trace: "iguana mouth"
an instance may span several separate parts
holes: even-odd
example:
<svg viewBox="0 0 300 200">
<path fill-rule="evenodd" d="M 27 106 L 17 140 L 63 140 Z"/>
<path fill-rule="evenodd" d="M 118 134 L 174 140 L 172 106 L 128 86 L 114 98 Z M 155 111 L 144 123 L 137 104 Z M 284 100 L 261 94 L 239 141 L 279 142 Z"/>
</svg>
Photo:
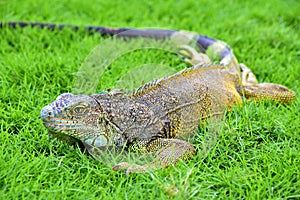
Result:
<svg viewBox="0 0 300 200">
<path fill-rule="evenodd" d="M 70 120 L 53 119 L 49 120 L 44 121 L 44 125 L 48 128 L 54 131 L 56 131 L 60 132 L 64 130 L 75 130 L 77 128 L 82 126 L 82 125 L 77 123 L 77 122 Z"/>
</svg>

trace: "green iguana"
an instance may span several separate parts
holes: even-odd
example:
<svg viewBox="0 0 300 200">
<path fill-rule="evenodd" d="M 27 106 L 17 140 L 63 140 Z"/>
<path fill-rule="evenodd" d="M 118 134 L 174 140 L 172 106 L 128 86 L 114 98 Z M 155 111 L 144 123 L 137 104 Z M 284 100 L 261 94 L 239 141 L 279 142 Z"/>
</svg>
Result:
<svg viewBox="0 0 300 200">
<path fill-rule="evenodd" d="M 295 93 L 283 86 L 270 83 L 258 84 L 254 74 L 244 64 L 239 64 L 230 47 L 223 42 L 198 34 L 186 32 L 186 34 L 192 34 L 201 53 L 189 46 L 181 46 L 179 50 L 180 54 L 186 57 L 185 61 L 191 63 L 193 67 L 175 74 L 147 84 L 135 93 L 125 93 L 119 90 L 90 95 L 76 95 L 68 93 L 62 94 L 53 102 L 42 109 L 41 116 L 44 124 L 51 134 L 63 141 L 70 142 L 74 140 L 79 140 L 93 147 L 99 148 L 112 145 L 122 148 L 125 146 L 129 148 L 133 147 L 146 152 L 155 152 L 155 159 L 151 162 L 144 165 L 137 165 L 133 163 L 122 162 L 115 165 L 114 170 L 126 169 L 128 174 L 134 171 L 144 172 L 151 168 L 157 168 L 175 163 L 180 159 L 189 157 L 194 154 L 195 150 L 192 144 L 182 139 L 198 130 L 200 119 L 219 116 L 226 108 L 230 108 L 233 104 L 241 104 L 243 96 L 248 99 L 269 99 L 283 103 L 288 103 L 295 99 Z M 87 31 L 99 32 L 104 35 L 114 35 L 127 30 L 131 30 L 130 34 L 121 37 L 147 37 L 159 39 L 171 38 L 179 31 L 165 30 L 113 29 L 102 27 L 87 27 Z M 13 27 L 38 26 L 53 29 L 58 26 L 52 24 L 32 23 L 17 23 L 13 22 L 5 24 Z M 213 53 L 220 56 L 220 63 L 214 64 L 206 54 L 209 48 Z M 65 27 L 59 24 L 59 28 Z M 77 26 L 72 26 L 77 30 Z"/>
</svg>

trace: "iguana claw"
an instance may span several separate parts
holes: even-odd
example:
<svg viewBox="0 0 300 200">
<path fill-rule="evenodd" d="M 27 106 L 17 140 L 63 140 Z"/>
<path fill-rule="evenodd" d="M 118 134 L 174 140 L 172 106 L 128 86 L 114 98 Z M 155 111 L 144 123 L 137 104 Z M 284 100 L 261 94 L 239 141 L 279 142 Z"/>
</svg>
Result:
<svg viewBox="0 0 300 200">
<path fill-rule="evenodd" d="M 184 57 L 184 62 L 189 63 L 194 66 L 195 65 L 207 65 L 212 63 L 210 59 L 206 54 L 197 52 L 195 49 L 190 46 L 186 45 L 182 45 L 181 47 L 180 45 L 180 49 L 178 53 Z"/>
<path fill-rule="evenodd" d="M 126 170 L 126 176 L 129 176 L 129 174 L 134 173 L 144 173 L 148 171 L 146 166 L 143 166 L 135 164 L 131 164 L 127 162 L 122 162 L 117 164 L 111 169 L 115 171 L 120 170 Z"/>
</svg>

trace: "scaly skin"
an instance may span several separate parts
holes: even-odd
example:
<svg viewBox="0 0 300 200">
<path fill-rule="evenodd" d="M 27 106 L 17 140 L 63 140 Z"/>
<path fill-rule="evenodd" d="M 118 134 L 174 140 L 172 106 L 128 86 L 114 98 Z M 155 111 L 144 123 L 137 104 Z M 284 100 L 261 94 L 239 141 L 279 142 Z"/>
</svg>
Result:
<svg viewBox="0 0 300 200">
<path fill-rule="evenodd" d="M 113 146 L 139 149 L 143 152 L 154 152 L 156 156 L 153 161 L 142 166 L 123 162 L 114 166 L 113 170 L 126 169 L 128 174 L 135 171 L 144 172 L 150 168 L 157 168 L 170 165 L 183 158 L 188 158 L 195 153 L 194 147 L 184 139 L 192 135 L 198 128 L 200 119 L 204 119 L 219 116 L 225 110 L 236 104 L 241 104 L 243 96 L 249 99 L 269 99 L 283 103 L 288 103 L 295 99 L 295 93 L 283 86 L 269 83 L 258 84 L 254 74 L 244 65 L 238 63 L 230 47 L 223 42 L 194 33 L 184 32 L 183 34 L 196 41 L 201 53 L 189 46 L 181 46 L 178 53 L 185 56 L 185 61 L 191 63 L 193 67 L 157 81 L 145 85 L 142 90 L 131 94 L 122 93 L 118 90 L 91 95 L 75 95 L 67 93 L 61 95 L 53 102 L 42 109 L 41 117 L 45 125 L 53 135 L 63 141 L 70 143 L 80 141 L 93 148 L 101 148 L 107 146 Z M 131 30 L 129 35 L 124 34 L 120 37 L 149 37 L 159 39 L 175 39 L 179 31 L 163 30 L 113 29 L 102 27 L 87 27 L 87 31 L 99 32 L 104 35 L 113 35 L 126 30 Z M 12 22 L 0 25 L 0 27 L 7 25 L 11 27 L 22 26 L 35 26 L 53 29 L 58 26 L 50 24 Z M 205 53 L 210 52 L 215 56 L 220 56 L 219 64 L 213 64 L 210 58 Z M 76 31 L 79 27 L 72 26 Z M 64 28 L 64 24 L 57 27 Z"/>
<path fill-rule="evenodd" d="M 118 164 L 112 169 L 128 169 L 127 174 L 133 171 L 146 171 L 148 167 L 156 168 L 162 165 L 167 166 L 176 162 L 179 158 L 188 157 L 194 153 L 193 145 L 179 138 L 186 138 L 191 134 L 196 131 L 199 125 L 199 119 L 214 116 L 221 114 L 224 109 L 229 107 L 234 104 L 242 104 L 242 94 L 248 86 L 242 86 L 238 74 L 232 74 L 226 66 L 221 66 L 217 65 L 205 68 L 195 67 L 193 69 L 184 71 L 170 77 L 164 78 L 153 85 L 135 94 L 113 93 L 115 92 L 97 94 L 89 96 L 83 95 L 62 94 L 51 104 L 43 108 L 41 115 L 45 125 L 48 129 L 64 136 L 71 136 L 71 138 L 76 138 L 92 146 L 97 147 L 115 144 L 121 147 L 125 145 L 129 148 L 132 146 L 137 146 L 147 152 L 156 152 L 158 162 L 152 162 L 147 165 L 142 166 L 125 163 Z M 276 86 L 283 90 L 278 99 L 291 100 L 294 98 L 293 93 L 282 86 Z M 257 85 L 251 85 L 252 88 Z"/>
</svg>

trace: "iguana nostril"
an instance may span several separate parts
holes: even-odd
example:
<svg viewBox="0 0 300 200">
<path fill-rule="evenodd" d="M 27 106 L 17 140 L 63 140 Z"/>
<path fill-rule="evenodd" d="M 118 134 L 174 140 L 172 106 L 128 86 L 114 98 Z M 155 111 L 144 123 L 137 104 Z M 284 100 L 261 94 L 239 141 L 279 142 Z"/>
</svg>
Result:
<svg viewBox="0 0 300 200">
<path fill-rule="evenodd" d="M 53 110 L 50 106 L 46 106 L 41 110 L 41 114 L 40 114 L 43 121 L 45 121 L 49 120 L 52 115 L 53 117 Z"/>
</svg>

